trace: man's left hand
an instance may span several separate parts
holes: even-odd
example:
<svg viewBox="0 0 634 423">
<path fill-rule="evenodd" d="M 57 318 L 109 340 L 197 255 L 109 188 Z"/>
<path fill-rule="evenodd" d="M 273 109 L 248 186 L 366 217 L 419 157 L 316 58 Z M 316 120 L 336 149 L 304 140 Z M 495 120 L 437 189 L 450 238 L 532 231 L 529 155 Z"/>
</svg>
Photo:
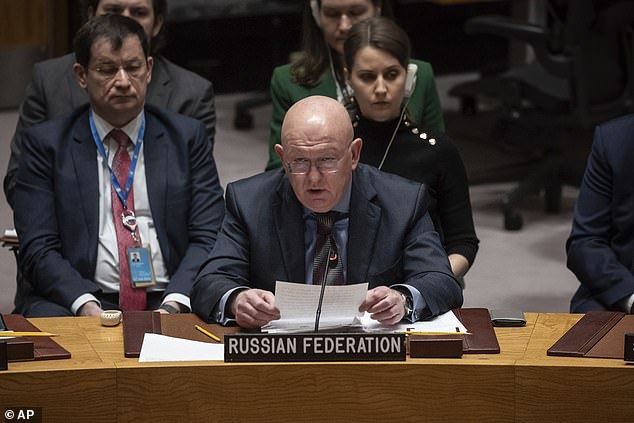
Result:
<svg viewBox="0 0 634 423">
<path fill-rule="evenodd" d="M 359 311 L 371 313 L 371 318 L 378 321 L 382 324 L 391 325 L 398 323 L 404 317 L 405 311 L 405 305 L 399 292 L 385 286 L 382 286 L 369 290 L 364 301 L 359 308 Z"/>
</svg>

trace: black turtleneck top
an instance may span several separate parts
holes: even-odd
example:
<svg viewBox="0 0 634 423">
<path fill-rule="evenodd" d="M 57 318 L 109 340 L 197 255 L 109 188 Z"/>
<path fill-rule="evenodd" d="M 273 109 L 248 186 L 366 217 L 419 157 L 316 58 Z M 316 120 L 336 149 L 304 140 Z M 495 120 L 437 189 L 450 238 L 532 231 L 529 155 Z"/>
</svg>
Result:
<svg viewBox="0 0 634 423">
<path fill-rule="evenodd" d="M 429 212 L 440 235 L 447 254 L 461 254 L 472 264 L 478 249 L 479 241 L 475 232 L 470 201 L 466 171 L 457 149 L 444 133 L 433 133 L 420 129 L 405 119 L 399 127 L 381 170 L 425 184 L 432 199 Z M 372 121 L 361 116 L 355 124 L 355 137 L 359 137 L 363 140 L 360 161 L 376 167 L 380 164 L 397 123 L 398 119 L 386 122 Z"/>
</svg>

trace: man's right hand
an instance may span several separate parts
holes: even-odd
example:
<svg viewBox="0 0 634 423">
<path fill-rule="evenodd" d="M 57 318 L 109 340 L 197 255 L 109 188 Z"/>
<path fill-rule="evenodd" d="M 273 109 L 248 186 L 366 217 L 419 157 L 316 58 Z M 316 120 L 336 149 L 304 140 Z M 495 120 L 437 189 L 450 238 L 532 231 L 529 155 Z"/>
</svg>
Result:
<svg viewBox="0 0 634 423">
<path fill-rule="evenodd" d="M 250 289 L 242 291 L 236 295 L 231 304 L 231 310 L 239 326 L 250 329 L 261 327 L 273 320 L 281 319 L 280 312 L 274 304 L 274 295 L 269 291 L 257 289 Z"/>
<path fill-rule="evenodd" d="M 82 305 L 79 309 L 77 315 L 80 316 L 100 316 L 103 311 L 97 302 L 93 301 L 89 301 Z"/>
</svg>

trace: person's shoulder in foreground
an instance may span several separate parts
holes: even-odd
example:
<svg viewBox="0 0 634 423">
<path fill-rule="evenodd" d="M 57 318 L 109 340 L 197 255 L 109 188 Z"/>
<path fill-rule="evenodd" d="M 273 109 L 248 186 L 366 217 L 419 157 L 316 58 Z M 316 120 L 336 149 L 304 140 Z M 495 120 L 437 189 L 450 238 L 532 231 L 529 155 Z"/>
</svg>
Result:
<svg viewBox="0 0 634 423">
<path fill-rule="evenodd" d="M 596 128 L 592 148 L 580 189 L 574 213 L 571 233 L 566 245 L 568 267 L 576 276 L 580 282 L 580 286 L 571 301 L 571 312 L 586 312 L 592 310 L 617 310 L 631 313 L 634 302 L 634 276 L 631 271 L 634 266 L 634 209 L 634 183 L 634 115 L 629 115 L 604 123 Z"/>
</svg>

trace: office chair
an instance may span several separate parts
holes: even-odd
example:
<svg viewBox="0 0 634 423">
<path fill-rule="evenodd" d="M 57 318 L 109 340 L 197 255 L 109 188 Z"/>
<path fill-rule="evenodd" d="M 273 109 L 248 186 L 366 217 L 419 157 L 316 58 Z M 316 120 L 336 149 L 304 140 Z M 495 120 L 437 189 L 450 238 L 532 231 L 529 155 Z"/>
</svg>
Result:
<svg viewBox="0 0 634 423">
<path fill-rule="evenodd" d="M 251 109 L 266 105 L 272 102 L 269 91 L 256 92 L 252 97 L 237 102 L 235 107 L 234 128 L 240 130 L 249 130 L 254 128 L 254 117 L 251 111 Z"/>
<path fill-rule="evenodd" d="M 520 201 L 529 195 L 544 190 L 545 208 L 547 212 L 559 212 L 562 188 L 561 173 L 564 162 L 561 142 L 567 131 L 573 129 L 591 129 L 599 123 L 632 111 L 634 99 L 634 3 L 630 0 L 546 0 L 547 19 L 545 25 L 536 25 L 501 16 L 479 16 L 466 21 L 465 30 L 468 34 L 486 33 L 525 43 L 533 49 L 535 60 L 531 63 L 512 68 L 503 73 L 456 85 L 449 92 L 450 96 L 460 97 L 463 113 L 476 113 L 478 100 L 483 98 L 496 99 L 501 105 L 493 139 L 501 137 L 510 142 L 517 133 L 530 139 L 531 146 L 540 150 L 539 158 L 527 176 L 510 192 L 502 198 L 502 208 L 505 230 L 520 230 L 524 224 L 516 207 Z"/>
<path fill-rule="evenodd" d="M 280 19 L 276 14 L 286 13 L 297 19 L 299 24 L 301 13 L 304 5 L 296 0 L 266 0 L 267 7 L 270 8 L 269 14 L 271 15 L 271 38 L 272 50 L 271 57 L 273 67 L 284 64 L 291 52 L 286 50 L 282 41 L 297 34 L 298 41 L 300 36 L 298 28 L 296 34 L 288 27 L 288 23 Z M 256 92 L 249 98 L 237 102 L 235 108 L 235 112 L 233 124 L 235 129 L 240 130 L 249 130 L 254 128 L 254 117 L 251 110 L 271 103 L 272 99 L 268 87 L 265 90 Z M 260 0 L 261 3 L 265 3 L 265 0 Z M 257 0 L 251 2 L 257 4 Z"/>
</svg>

